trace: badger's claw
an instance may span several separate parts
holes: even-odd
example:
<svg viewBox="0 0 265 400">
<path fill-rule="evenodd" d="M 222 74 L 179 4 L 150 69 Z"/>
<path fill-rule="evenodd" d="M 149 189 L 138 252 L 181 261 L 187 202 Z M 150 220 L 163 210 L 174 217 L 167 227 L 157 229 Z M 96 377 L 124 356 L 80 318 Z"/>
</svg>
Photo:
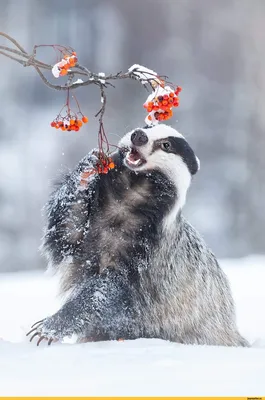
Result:
<svg viewBox="0 0 265 400">
<path fill-rule="evenodd" d="M 48 345 L 51 345 L 52 342 L 54 342 L 58 341 L 58 338 L 57 338 L 50 333 L 44 328 L 43 323 L 46 320 L 40 320 L 33 324 L 31 328 L 33 328 L 25 335 L 27 336 L 31 335 L 30 339 L 30 343 L 37 335 L 39 337 L 37 341 L 37 346 L 44 340 L 48 341 Z"/>
<path fill-rule="evenodd" d="M 35 323 L 31 326 L 32 329 L 25 335 L 28 336 L 32 333 L 35 332 L 35 333 L 30 340 L 31 341 L 32 339 L 35 335 L 36 334 L 38 334 L 38 329 L 42 324 L 43 320 L 39 321 Z"/>
<path fill-rule="evenodd" d="M 30 337 L 30 343 L 32 341 L 35 336 L 39 336 L 39 334 L 40 333 L 36 332 Z"/>
<path fill-rule="evenodd" d="M 42 323 L 44 320 L 43 318 L 42 320 L 40 320 L 34 323 L 31 327 L 32 328 L 37 325 Z"/>
<path fill-rule="evenodd" d="M 57 341 L 57 339 L 49 338 L 44 337 L 46 336 L 40 336 L 37 342 L 37 346 L 39 346 L 40 342 L 43 340 L 44 340 L 48 341 L 48 345 L 50 345 L 53 341 Z"/>
</svg>

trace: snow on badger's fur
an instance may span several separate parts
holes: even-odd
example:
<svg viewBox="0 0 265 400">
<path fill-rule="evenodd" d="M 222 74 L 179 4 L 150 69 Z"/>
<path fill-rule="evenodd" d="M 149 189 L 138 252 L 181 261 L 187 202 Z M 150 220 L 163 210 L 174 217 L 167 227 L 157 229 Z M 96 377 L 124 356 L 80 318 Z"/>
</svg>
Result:
<svg viewBox="0 0 265 400">
<path fill-rule="evenodd" d="M 199 161 L 183 136 L 169 126 L 158 125 L 150 128 L 139 128 L 126 134 L 119 143 L 120 150 L 112 155 L 117 167 L 105 175 L 95 175 L 85 190 L 80 185 L 80 176 L 83 171 L 95 164 L 97 158 L 90 154 L 85 157 L 52 195 L 47 208 L 48 224 L 44 239 L 43 248 L 54 270 L 60 272 L 62 292 L 67 295 L 65 302 L 60 310 L 37 325 L 34 332 L 48 339 L 59 339 L 76 334 L 79 340 L 96 340 L 148 338 L 160 338 L 183 343 L 235 346 L 247 346 L 247 342 L 239 334 L 236 327 L 233 301 L 228 283 L 214 256 L 200 236 L 181 214 L 191 179 L 199 168 Z"/>
</svg>

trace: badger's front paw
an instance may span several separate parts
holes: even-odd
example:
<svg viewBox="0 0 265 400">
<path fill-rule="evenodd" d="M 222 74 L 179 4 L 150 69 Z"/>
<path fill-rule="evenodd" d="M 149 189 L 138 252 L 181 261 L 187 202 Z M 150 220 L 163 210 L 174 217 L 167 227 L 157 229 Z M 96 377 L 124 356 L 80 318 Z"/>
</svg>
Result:
<svg viewBox="0 0 265 400">
<path fill-rule="evenodd" d="M 68 326 L 68 321 L 61 318 L 56 314 L 52 316 L 39 321 L 32 325 L 31 330 L 27 334 L 27 336 L 30 336 L 30 342 L 36 337 L 38 337 L 37 346 L 42 342 L 40 341 L 46 340 L 49 346 L 53 342 L 61 341 L 64 337 L 71 336 L 74 332 L 71 326 Z"/>
</svg>

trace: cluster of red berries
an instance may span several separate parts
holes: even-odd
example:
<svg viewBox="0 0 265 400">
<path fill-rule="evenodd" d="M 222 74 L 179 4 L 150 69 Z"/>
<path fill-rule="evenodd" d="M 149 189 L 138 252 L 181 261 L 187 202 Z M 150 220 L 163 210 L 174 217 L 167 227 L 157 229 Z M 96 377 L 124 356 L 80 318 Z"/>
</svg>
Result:
<svg viewBox="0 0 265 400">
<path fill-rule="evenodd" d="M 97 164 L 96 168 L 92 169 L 91 169 L 88 171 L 84 171 L 81 173 L 80 182 L 81 186 L 86 186 L 87 184 L 88 178 L 96 173 L 102 174 L 107 174 L 109 171 L 110 170 L 115 168 L 115 165 L 113 161 L 110 157 L 103 157 L 105 158 L 100 157 L 99 161 Z"/>
<path fill-rule="evenodd" d="M 107 174 L 109 170 L 114 169 L 115 165 L 113 161 L 110 157 L 105 157 L 103 158 L 101 157 L 98 163 L 97 168 L 97 172 L 100 173 Z"/>
<path fill-rule="evenodd" d="M 71 56 L 67 55 L 64 56 L 62 60 L 58 65 L 58 67 L 60 71 L 60 76 L 63 76 L 67 74 L 69 69 L 72 67 L 74 67 L 78 60 L 76 56 L 76 52 L 72 52 L 72 54 Z"/>
<path fill-rule="evenodd" d="M 179 98 L 178 96 L 182 89 L 179 85 L 175 91 L 175 92 L 171 91 L 153 98 L 153 100 L 149 102 L 144 104 L 144 108 L 146 109 L 148 113 L 153 113 L 154 118 L 159 121 L 166 120 L 167 120 L 172 117 L 173 113 L 172 108 L 174 107 L 178 107 L 179 105 Z M 152 121 L 152 115 L 148 115 L 148 120 Z"/>
<path fill-rule="evenodd" d="M 59 116 L 55 120 L 51 122 L 50 126 L 57 129 L 61 129 L 63 131 L 79 131 L 80 127 L 82 127 L 83 123 L 87 123 L 88 122 L 88 118 L 86 116 L 82 116 L 82 119 L 79 119 L 70 115 L 67 115 L 67 116 L 63 118 Z"/>
</svg>

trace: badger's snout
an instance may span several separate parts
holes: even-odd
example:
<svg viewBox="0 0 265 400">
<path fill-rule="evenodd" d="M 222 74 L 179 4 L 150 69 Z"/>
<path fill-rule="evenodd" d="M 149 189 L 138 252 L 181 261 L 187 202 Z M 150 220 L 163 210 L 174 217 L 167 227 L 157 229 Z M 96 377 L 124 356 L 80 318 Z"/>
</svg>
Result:
<svg viewBox="0 0 265 400">
<path fill-rule="evenodd" d="M 148 142 L 148 138 L 145 132 L 140 129 L 138 129 L 134 131 L 131 136 L 131 141 L 134 146 L 139 147 L 144 145 Z"/>
<path fill-rule="evenodd" d="M 146 164 L 146 160 L 142 153 L 142 151 L 138 148 L 148 143 L 148 138 L 144 131 L 140 129 L 136 129 L 128 138 L 130 138 L 131 143 L 128 147 L 128 151 L 124 160 L 125 165 L 131 169 L 136 170 L 142 169 L 142 167 Z"/>
</svg>

